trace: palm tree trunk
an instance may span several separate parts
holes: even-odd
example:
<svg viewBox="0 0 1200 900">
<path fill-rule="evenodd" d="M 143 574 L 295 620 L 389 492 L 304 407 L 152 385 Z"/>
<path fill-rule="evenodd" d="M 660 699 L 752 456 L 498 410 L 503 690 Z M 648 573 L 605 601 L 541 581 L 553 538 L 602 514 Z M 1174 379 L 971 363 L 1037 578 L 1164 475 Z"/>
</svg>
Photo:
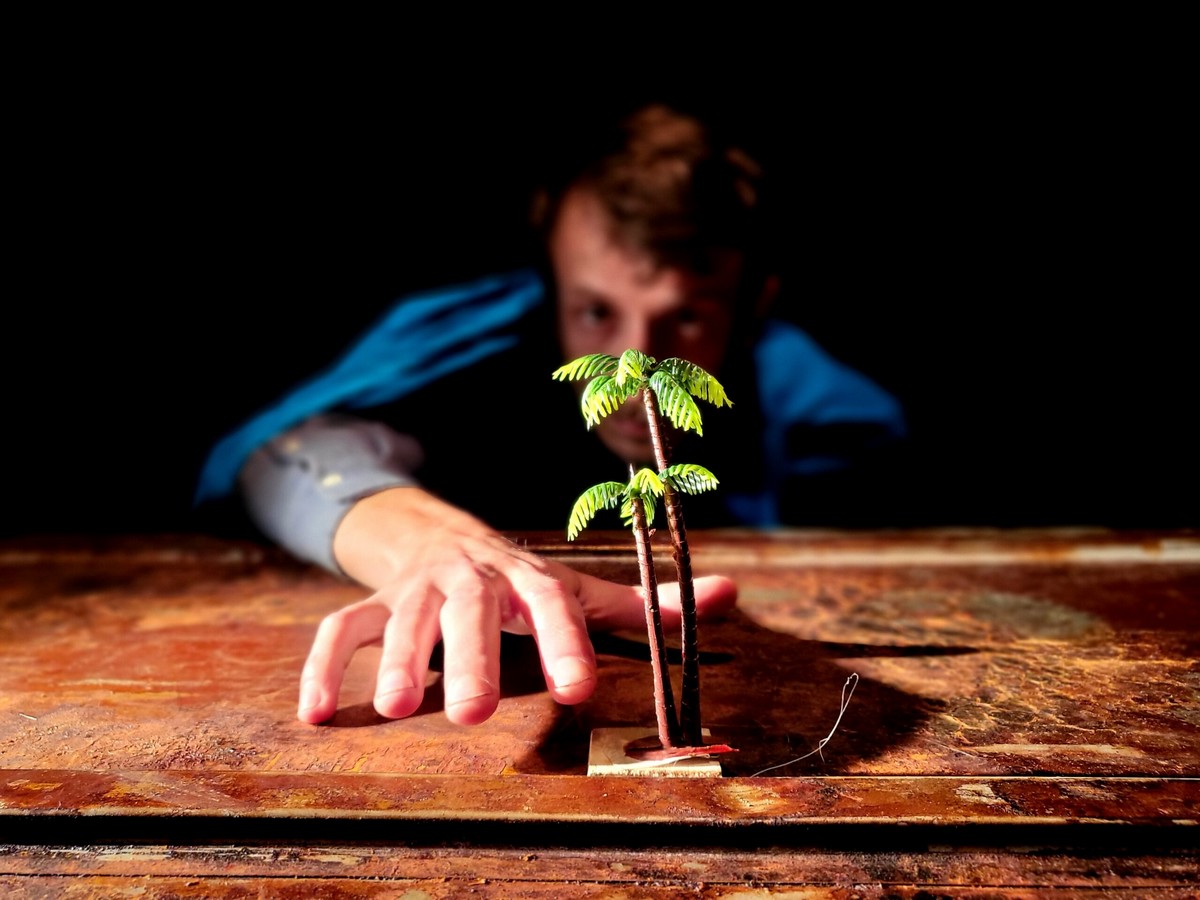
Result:
<svg viewBox="0 0 1200 900">
<path fill-rule="evenodd" d="M 679 746 L 680 734 L 666 654 L 666 646 L 658 599 L 657 584 L 650 541 L 650 535 L 643 502 L 636 498 L 631 500 L 633 525 L 645 602 L 645 611 L 653 674 L 655 710 L 660 744 L 665 748 Z M 631 463 L 630 474 L 632 480 L 635 470 Z"/>
<path fill-rule="evenodd" d="M 668 485 L 664 485 L 664 504 L 673 545 L 673 553 L 678 576 L 682 622 L 681 634 L 682 670 L 680 717 L 681 738 L 687 746 L 702 746 L 703 742 L 700 708 L 700 684 L 697 619 L 694 585 L 681 500 L 678 493 Z M 646 388 L 642 393 L 658 468 L 661 473 L 669 465 L 660 412 L 652 389 Z"/>
</svg>

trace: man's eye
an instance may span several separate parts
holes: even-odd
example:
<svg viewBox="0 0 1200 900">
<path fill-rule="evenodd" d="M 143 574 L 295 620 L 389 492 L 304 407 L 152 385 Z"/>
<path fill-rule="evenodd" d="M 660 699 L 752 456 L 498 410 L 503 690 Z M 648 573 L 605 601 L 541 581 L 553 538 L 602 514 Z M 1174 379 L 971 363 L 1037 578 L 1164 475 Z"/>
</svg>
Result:
<svg viewBox="0 0 1200 900">
<path fill-rule="evenodd" d="M 610 307 L 605 304 L 597 303 L 592 303 L 582 308 L 579 313 L 580 319 L 585 323 L 589 325 L 600 325 L 609 321 L 612 317 L 612 311 Z"/>
</svg>

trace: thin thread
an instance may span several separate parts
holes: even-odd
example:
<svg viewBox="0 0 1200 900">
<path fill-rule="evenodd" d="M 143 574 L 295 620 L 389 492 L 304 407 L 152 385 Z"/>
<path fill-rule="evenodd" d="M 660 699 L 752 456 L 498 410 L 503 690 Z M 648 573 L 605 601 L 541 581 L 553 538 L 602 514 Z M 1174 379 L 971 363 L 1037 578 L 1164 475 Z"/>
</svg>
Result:
<svg viewBox="0 0 1200 900">
<path fill-rule="evenodd" d="M 827 736 L 820 740 L 815 749 L 797 758 L 761 770 L 748 777 L 756 777 L 770 771 L 788 766 L 808 758 L 815 754 L 820 755 L 823 762 L 824 760 L 822 751 L 833 736 L 840 724 L 859 680 L 858 673 L 852 673 L 843 686 L 841 703 L 839 713 L 836 720 Z"/>
</svg>

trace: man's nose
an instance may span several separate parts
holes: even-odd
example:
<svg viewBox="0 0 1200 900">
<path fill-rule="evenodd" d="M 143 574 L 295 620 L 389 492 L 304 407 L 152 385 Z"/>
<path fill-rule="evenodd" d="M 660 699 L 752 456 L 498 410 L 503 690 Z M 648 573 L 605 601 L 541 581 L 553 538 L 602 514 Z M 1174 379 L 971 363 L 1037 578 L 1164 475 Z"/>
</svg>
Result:
<svg viewBox="0 0 1200 900">
<path fill-rule="evenodd" d="M 667 323 L 648 317 L 634 317 L 627 324 L 623 337 L 625 343 L 622 349 L 636 349 L 656 359 L 662 359 L 674 355 L 674 334 Z"/>
<path fill-rule="evenodd" d="M 622 346 L 615 356 L 627 349 L 635 349 L 647 354 L 653 356 L 653 331 L 652 324 L 648 317 L 629 316 L 622 334 Z"/>
</svg>

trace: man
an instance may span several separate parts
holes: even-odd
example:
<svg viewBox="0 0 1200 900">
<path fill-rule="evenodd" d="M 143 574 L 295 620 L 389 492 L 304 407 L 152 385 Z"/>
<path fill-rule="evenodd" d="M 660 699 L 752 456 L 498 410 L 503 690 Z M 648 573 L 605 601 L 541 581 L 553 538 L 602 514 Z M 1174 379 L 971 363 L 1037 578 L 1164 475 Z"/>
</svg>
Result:
<svg viewBox="0 0 1200 900">
<path fill-rule="evenodd" d="M 633 346 L 656 358 L 683 357 L 721 378 L 735 406 L 706 418 L 706 437 L 673 436 L 674 460 L 704 464 L 722 480 L 718 494 L 688 499 L 688 525 L 771 525 L 793 521 L 786 502 L 794 487 L 860 468 L 903 435 L 902 417 L 896 401 L 863 377 L 833 361 L 796 328 L 764 318 L 778 287 L 762 172 L 739 148 L 718 144 L 699 119 L 657 104 L 640 110 L 550 180 L 534 206 L 546 256 L 542 270 L 516 272 L 404 300 L 329 372 L 302 386 L 216 447 L 201 479 L 199 499 L 221 496 L 235 476 L 249 513 L 263 532 L 297 554 L 351 578 L 375 593 L 323 620 L 302 673 L 298 717 L 315 724 L 333 715 L 344 670 L 358 647 L 383 640 L 374 704 L 384 717 L 406 717 L 421 704 L 431 652 L 443 642 L 445 713 L 456 724 L 486 721 L 498 704 L 500 631 L 533 633 L 551 695 L 562 704 L 582 702 L 595 689 L 596 665 L 587 629 L 637 628 L 645 622 L 640 589 L 605 582 L 524 552 L 496 529 L 563 528 L 574 497 L 600 479 L 624 480 L 627 464 L 652 461 L 648 426 L 632 402 L 587 433 L 571 390 L 549 378 L 562 362 L 593 351 L 618 355 Z M 715 616 L 735 604 L 736 588 L 728 579 L 709 577 L 695 583 L 699 615 Z M 678 596 L 665 586 L 662 601 L 665 626 L 678 625 Z"/>
</svg>

